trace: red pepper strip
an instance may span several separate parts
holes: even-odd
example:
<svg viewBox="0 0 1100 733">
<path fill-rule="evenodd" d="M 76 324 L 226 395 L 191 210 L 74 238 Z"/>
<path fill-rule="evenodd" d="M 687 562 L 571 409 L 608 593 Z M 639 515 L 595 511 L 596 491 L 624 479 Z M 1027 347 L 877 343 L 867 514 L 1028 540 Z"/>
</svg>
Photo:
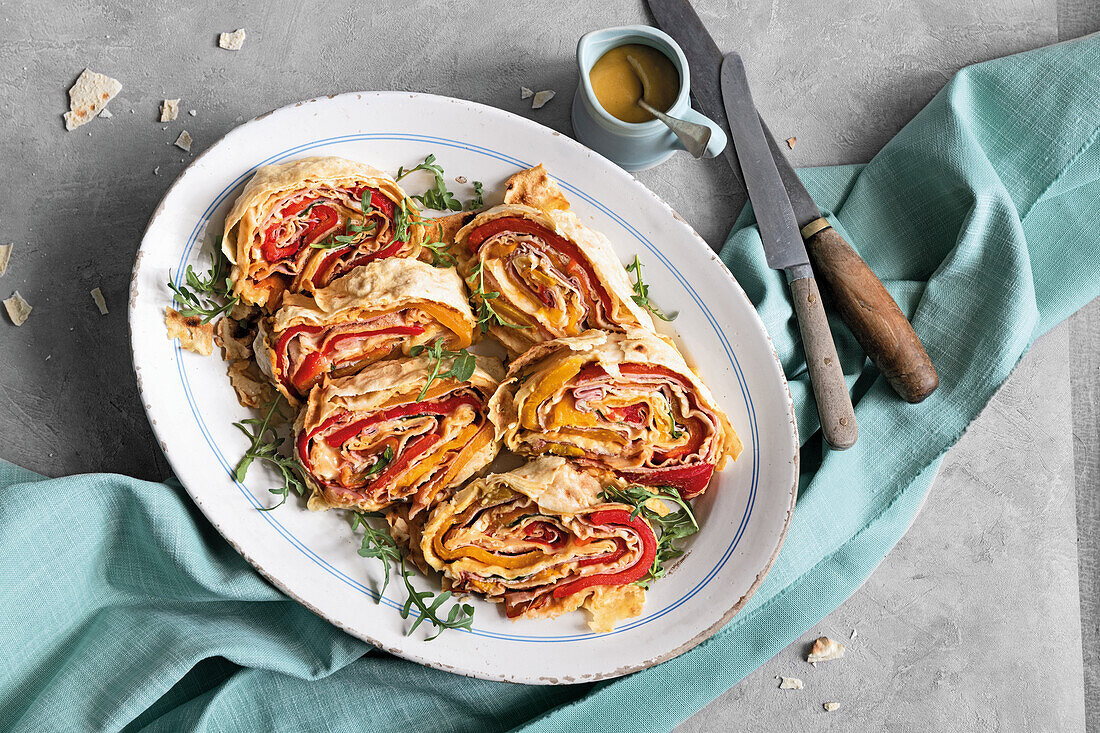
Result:
<svg viewBox="0 0 1100 733">
<path fill-rule="evenodd" d="M 437 403 L 411 403 L 400 405 L 381 411 L 361 420 L 356 421 L 347 426 L 324 437 L 324 441 L 330 446 L 339 447 L 358 434 L 365 428 L 374 424 L 404 417 L 426 415 L 442 415 L 449 414 L 463 404 L 470 404 L 476 408 L 481 406 L 479 401 L 471 395 L 456 396 Z"/>
<path fill-rule="evenodd" d="M 651 569 L 656 555 L 657 541 L 652 528 L 640 516 L 632 518 L 628 511 L 616 509 L 593 512 L 588 518 L 596 525 L 619 525 L 632 527 L 636 531 L 642 542 L 643 550 L 641 558 L 632 566 L 621 571 L 587 576 L 558 587 L 553 590 L 553 597 L 557 599 L 564 598 L 594 585 L 618 586 L 633 582 L 645 575 Z"/>
<path fill-rule="evenodd" d="M 286 375 L 284 371 L 287 347 L 290 338 L 304 331 L 317 334 L 326 327 L 300 326 L 289 329 L 280 339 L 278 343 L 277 358 L 284 385 L 294 387 L 301 394 L 307 392 L 312 382 L 332 366 L 329 358 L 338 342 L 348 339 L 387 335 L 418 335 L 424 333 L 424 328 L 419 326 L 398 326 L 372 331 L 360 331 L 341 334 L 334 337 L 326 344 L 321 352 L 312 352 L 305 357 L 293 376 Z"/>
<path fill-rule="evenodd" d="M 573 275 L 579 272 L 585 276 L 591 288 L 595 291 L 603 306 L 605 313 L 610 316 L 612 311 L 610 298 L 589 264 L 574 245 L 562 237 L 535 223 L 518 217 L 505 217 L 490 221 L 474 229 L 467 238 L 467 246 L 475 255 L 485 240 L 497 234 L 508 231 L 527 234 L 540 238 L 550 247 L 562 254 L 569 262 L 568 268 Z"/>
<path fill-rule="evenodd" d="M 370 206 L 379 211 L 386 217 L 392 221 L 395 213 L 395 203 L 377 190 L 366 186 L 362 186 L 350 190 L 350 191 L 361 199 L 364 193 L 368 190 L 371 192 Z"/>
<path fill-rule="evenodd" d="M 525 539 L 544 545 L 553 550 L 561 549 L 566 544 L 567 538 L 558 528 L 549 522 L 541 521 L 530 522 L 525 528 Z"/>
<path fill-rule="evenodd" d="M 287 367 L 286 360 L 287 348 L 291 339 L 303 333 L 316 334 L 325 329 L 321 326 L 315 326 L 301 325 L 287 329 L 280 337 L 276 346 L 276 368 L 283 380 L 286 381 L 285 371 Z"/>
<path fill-rule="evenodd" d="M 610 416 L 619 421 L 631 423 L 639 423 L 645 420 L 645 413 L 646 403 L 638 403 L 628 406 L 610 409 L 608 412 Z"/>
<path fill-rule="evenodd" d="M 628 480 L 650 486 L 670 486 L 676 488 L 683 499 L 690 499 L 702 493 L 707 487 L 715 469 L 715 464 L 700 462 L 685 465 L 634 471 L 620 471 L 620 475 Z"/>
<path fill-rule="evenodd" d="M 326 372 L 329 367 L 328 361 L 318 351 L 307 354 L 291 379 L 293 385 L 299 394 L 304 394 L 309 391 L 312 382 Z"/>
<path fill-rule="evenodd" d="M 262 254 L 266 262 L 274 262 L 296 254 L 304 246 L 311 244 L 320 239 L 323 234 L 333 228 L 338 222 L 339 218 L 335 209 L 326 205 L 316 205 L 309 211 L 310 217 L 307 227 L 298 238 L 284 245 L 280 246 L 270 238 L 276 227 L 270 228 L 265 236 L 265 240 L 262 246 Z M 282 211 L 280 217 L 285 218 Z"/>
</svg>

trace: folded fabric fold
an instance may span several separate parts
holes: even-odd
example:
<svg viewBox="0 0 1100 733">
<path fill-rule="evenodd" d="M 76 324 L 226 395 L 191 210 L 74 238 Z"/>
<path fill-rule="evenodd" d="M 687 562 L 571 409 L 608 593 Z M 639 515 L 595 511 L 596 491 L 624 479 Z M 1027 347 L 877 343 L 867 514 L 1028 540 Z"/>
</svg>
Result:
<svg viewBox="0 0 1100 733">
<path fill-rule="evenodd" d="M 780 274 L 768 270 L 749 211 L 741 217 L 722 256 L 761 313 L 789 376 L 805 444 L 801 495 L 785 546 L 763 586 L 728 626 L 704 644 L 655 668 L 606 683 L 555 688 L 528 687 L 466 679 L 390 657 L 332 627 L 267 585 L 202 518 L 176 483 L 150 483 L 108 474 L 49 480 L 0 462 L 0 556 L 5 576 L 0 591 L 6 622 L 0 638 L 0 722 L 14 730 L 360 730 L 652 731 L 670 729 L 741 679 L 839 605 L 863 582 L 906 530 L 919 509 L 941 458 L 1012 370 L 1033 340 L 1100 293 L 1100 35 L 965 68 L 867 165 L 805 170 L 802 178 L 831 220 L 859 250 L 911 318 L 940 374 L 941 388 L 920 406 L 904 405 L 877 374 L 841 322 L 832 320 L 838 347 L 856 402 L 862 440 L 850 451 L 835 454 L 822 448 L 795 322 Z M 637 716 L 637 700 L 659 698 L 662 703 Z"/>
</svg>

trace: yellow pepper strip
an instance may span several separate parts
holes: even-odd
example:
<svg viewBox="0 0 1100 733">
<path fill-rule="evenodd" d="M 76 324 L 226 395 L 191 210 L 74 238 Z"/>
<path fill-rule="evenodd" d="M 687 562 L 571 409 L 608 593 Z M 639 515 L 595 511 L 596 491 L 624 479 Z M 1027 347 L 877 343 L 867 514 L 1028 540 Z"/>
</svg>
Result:
<svg viewBox="0 0 1100 733">
<path fill-rule="evenodd" d="M 521 423 L 525 429 L 538 430 L 537 410 L 540 405 L 570 379 L 578 374 L 587 359 L 583 356 L 575 356 L 563 360 L 555 367 L 546 372 L 539 380 L 538 384 L 527 398 L 521 408 Z"/>
<path fill-rule="evenodd" d="M 450 350 L 457 350 L 465 348 L 471 345 L 473 338 L 473 326 L 463 319 L 460 314 L 451 309 L 441 305 L 429 302 L 416 303 L 416 307 L 422 309 L 430 315 L 438 322 L 458 336 L 458 341 L 450 344 Z"/>
</svg>

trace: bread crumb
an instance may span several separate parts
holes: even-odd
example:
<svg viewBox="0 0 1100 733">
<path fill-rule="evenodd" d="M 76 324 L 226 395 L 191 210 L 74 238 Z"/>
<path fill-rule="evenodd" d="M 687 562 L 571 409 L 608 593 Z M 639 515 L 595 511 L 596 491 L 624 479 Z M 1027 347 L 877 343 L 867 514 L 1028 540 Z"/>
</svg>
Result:
<svg viewBox="0 0 1100 733">
<path fill-rule="evenodd" d="M 0 245 L 0 276 L 4 275 L 6 272 L 14 245 L 14 243 L 10 243 L 8 244 Z"/>
<path fill-rule="evenodd" d="M 455 176 L 455 181 L 460 184 L 464 184 L 467 183 L 468 179 L 464 176 Z"/>
<path fill-rule="evenodd" d="M 850 635 L 850 640 L 856 638 L 857 634 L 857 629 L 853 628 Z"/>
<path fill-rule="evenodd" d="M 532 102 L 532 109 L 539 109 L 549 102 L 555 95 L 554 90 L 544 90 L 535 93 Z"/>
<path fill-rule="evenodd" d="M 156 166 L 153 171 L 154 173 L 154 175 L 159 175 L 159 167 L 161 166 Z"/>
<path fill-rule="evenodd" d="M 203 324 L 198 316 L 183 316 L 177 311 L 170 307 L 166 307 L 165 323 L 167 328 L 168 338 L 179 338 L 181 347 L 204 356 L 208 356 L 213 353 L 213 324 L 208 323 Z"/>
<path fill-rule="evenodd" d="M 193 109 L 192 109 L 187 113 L 191 116 L 197 116 L 197 110 Z"/>
<path fill-rule="evenodd" d="M 90 293 L 101 315 L 107 315 L 109 311 L 106 304 L 105 299 L 100 288 L 96 286 Z"/>
<path fill-rule="evenodd" d="M 526 87 L 521 87 L 521 99 L 527 99 L 533 96 L 534 92 L 530 89 Z"/>
<path fill-rule="evenodd" d="M 789 148 L 792 149 L 797 141 L 797 138 L 792 136 L 786 140 L 786 142 Z"/>
<path fill-rule="evenodd" d="M 98 117 L 106 119 L 114 116 L 108 109 L 104 109 L 99 113 Z"/>
<path fill-rule="evenodd" d="M 178 116 L 180 99 L 164 99 L 161 104 L 159 122 L 169 122 L 175 120 Z"/>
<path fill-rule="evenodd" d="M 223 32 L 219 34 L 218 45 L 223 49 L 234 51 L 240 51 L 246 38 L 246 30 L 242 28 L 232 32 Z"/>
<path fill-rule="evenodd" d="M 807 657 L 807 661 L 814 665 L 818 662 L 834 660 L 843 657 L 845 652 L 845 646 L 841 643 L 824 636 L 817 639 L 814 643 Z"/>
<path fill-rule="evenodd" d="M 3 301 L 6 310 L 10 318 L 15 326 L 21 326 L 28 318 L 32 310 L 32 306 L 22 297 L 18 291 L 14 291 L 11 297 Z"/>
<path fill-rule="evenodd" d="M 834 712 L 840 708 L 840 704 L 837 702 L 823 702 L 823 708 L 828 712 Z"/>
<path fill-rule="evenodd" d="M 67 130 L 71 131 L 86 123 L 99 114 L 112 98 L 116 96 L 122 87 L 121 83 L 110 77 L 85 68 L 68 92 L 70 99 L 70 111 L 63 114 Z"/>
<path fill-rule="evenodd" d="M 786 677 L 780 677 L 781 683 L 780 681 L 779 689 L 788 689 L 801 690 L 805 688 L 802 680 L 798 678 Z"/>
<path fill-rule="evenodd" d="M 193 140 L 188 131 L 183 130 L 178 137 L 174 144 L 178 147 L 190 153 L 190 151 Z"/>
</svg>

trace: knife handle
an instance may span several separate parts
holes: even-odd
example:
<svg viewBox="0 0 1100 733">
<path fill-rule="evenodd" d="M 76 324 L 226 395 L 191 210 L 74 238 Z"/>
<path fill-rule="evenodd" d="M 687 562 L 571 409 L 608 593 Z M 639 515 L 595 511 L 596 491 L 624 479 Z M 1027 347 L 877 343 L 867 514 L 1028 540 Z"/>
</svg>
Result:
<svg viewBox="0 0 1100 733">
<path fill-rule="evenodd" d="M 851 447 L 856 442 L 858 431 L 853 407 L 816 281 L 812 276 L 789 281 L 792 299 L 799 324 L 807 363 L 825 441 L 834 449 L 843 450 Z"/>
<path fill-rule="evenodd" d="M 920 403 L 938 387 L 938 376 L 920 340 L 909 322 L 880 280 L 844 238 L 822 218 L 808 224 L 802 231 L 815 274 L 821 278 L 826 294 L 865 352 L 898 394 L 909 403 Z"/>
</svg>

